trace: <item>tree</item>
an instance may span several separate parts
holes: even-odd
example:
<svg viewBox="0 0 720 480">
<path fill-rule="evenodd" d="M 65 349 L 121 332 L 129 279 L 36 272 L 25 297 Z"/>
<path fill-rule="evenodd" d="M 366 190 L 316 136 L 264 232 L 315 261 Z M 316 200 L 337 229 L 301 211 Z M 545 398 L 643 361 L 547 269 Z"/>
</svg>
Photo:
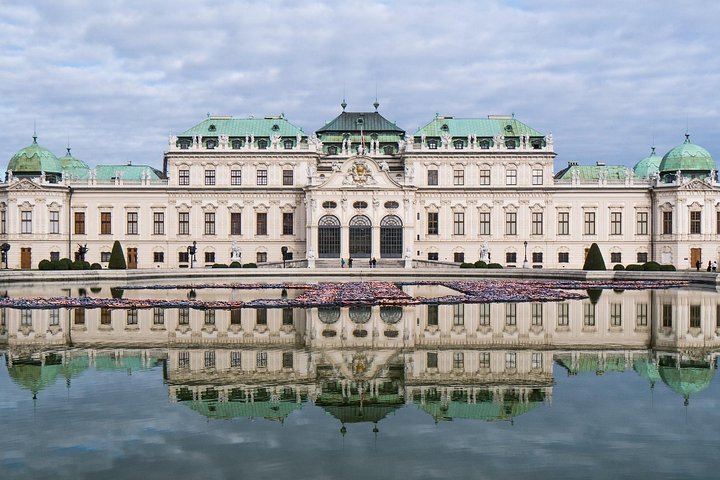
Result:
<svg viewBox="0 0 720 480">
<path fill-rule="evenodd" d="M 122 248 L 120 242 L 116 240 L 113 245 L 108 268 L 111 269 L 126 269 L 127 267 L 126 262 Z"/>
<path fill-rule="evenodd" d="M 591 246 L 584 263 L 583 270 L 606 270 L 605 263 L 601 252 L 597 243 L 593 243 Z"/>
</svg>

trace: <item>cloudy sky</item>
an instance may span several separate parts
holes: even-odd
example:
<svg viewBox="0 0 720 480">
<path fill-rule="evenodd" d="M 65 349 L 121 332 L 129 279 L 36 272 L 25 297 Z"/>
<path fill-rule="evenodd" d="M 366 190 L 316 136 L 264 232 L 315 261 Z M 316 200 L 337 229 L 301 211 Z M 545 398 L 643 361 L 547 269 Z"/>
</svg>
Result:
<svg viewBox="0 0 720 480">
<path fill-rule="evenodd" d="M 538 130 L 554 133 L 558 170 L 570 160 L 588 164 L 598 160 L 631 165 L 648 154 L 654 141 L 660 155 L 682 141 L 687 127 L 693 141 L 720 157 L 718 94 L 720 79 L 717 25 L 720 3 L 712 1 L 678 2 L 670 0 L 581 2 L 569 0 L 423 1 L 293 1 L 271 0 L 223 2 L 201 0 L 143 1 L 38 0 L 24 1 L 0 0 L 0 129 L 0 163 L 6 164 L 15 151 L 30 143 L 35 121 L 40 143 L 61 156 L 69 139 L 74 155 L 91 164 L 131 161 L 160 167 L 169 133 L 178 133 L 201 121 L 209 113 L 244 117 L 284 113 L 290 121 L 311 133 L 339 113 L 343 95 L 350 110 L 370 110 L 377 90 L 381 114 L 411 132 L 439 113 L 461 117 L 483 117 L 489 114 L 511 113 Z"/>
</svg>

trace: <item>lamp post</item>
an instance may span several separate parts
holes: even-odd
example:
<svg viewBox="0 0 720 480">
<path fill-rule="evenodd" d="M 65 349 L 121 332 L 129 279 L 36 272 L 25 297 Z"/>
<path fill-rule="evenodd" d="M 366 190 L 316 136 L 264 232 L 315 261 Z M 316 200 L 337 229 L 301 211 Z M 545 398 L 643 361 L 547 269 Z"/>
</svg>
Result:
<svg viewBox="0 0 720 480">
<path fill-rule="evenodd" d="M 189 255 L 190 267 L 191 269 L 194 268 L 194 263 L 196 259 L 195 257 L 197 249 L 197 242 L 195 241 L 194 240 L 192 245 L 187 247 L 188 257 Z"/>
<path fill-rule="evenodd" d="M 287 246 L 282 246 L 281 249 L 283 264 L 283 268 L 286 268 L 286 262 L 287 258 L 288 248 Z"/>
<path fill-rule="evenodd" d="M 11 247 L 9 243 L 3 243 L 0 247 L 0 262 L 4 262 L 5 264 L 5 269 L 8 269 L 8 252 L 10 248 Z"/>
<path fill-rule="evenodd" d="M 523 268 L 528 268 L 527 249 L 528 242 L 526 241 L 524 241 L 524 257 Z"/>
</svg>

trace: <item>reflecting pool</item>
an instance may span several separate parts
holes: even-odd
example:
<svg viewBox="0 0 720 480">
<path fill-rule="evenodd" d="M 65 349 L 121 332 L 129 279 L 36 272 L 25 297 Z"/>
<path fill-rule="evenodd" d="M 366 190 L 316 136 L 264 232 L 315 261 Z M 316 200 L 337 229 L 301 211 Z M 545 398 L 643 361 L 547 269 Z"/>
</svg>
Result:
<svg viewBox="0 0 720 480">
<path fill-rule="evenodd" d="M 681 288 L 662 290 L 603 290 L 581 299 L 563 301 L 352 306 L 348 307 L 204 309 L 184 308 L 93 308 L 0 309 L 0 426 L 0 478 L 295 478 L 640 478 L 711 478 L 716 476 L 720 443 L 720 390 L 715 375 L 720 344 L 720 295 L 714 291 Z M 302 289 L 216 289 L 124 289 L 121 297 L 252 301 L 256 299 L 298 298 Z M 114 284 L 16 286 L 2 290 L 9 297 L 92 296 L 112 299 Z M 413 297 L 432 298 L 450 294 L 445 286 L 402 287 Z"/>
</svg>

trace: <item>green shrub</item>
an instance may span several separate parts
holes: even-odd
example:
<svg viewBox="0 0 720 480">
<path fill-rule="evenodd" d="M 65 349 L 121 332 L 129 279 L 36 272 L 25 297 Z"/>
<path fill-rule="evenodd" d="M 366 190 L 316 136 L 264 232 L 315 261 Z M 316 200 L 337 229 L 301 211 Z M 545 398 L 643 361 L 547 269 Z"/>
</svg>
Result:
<svg viewBox="0 0 720 480">
<path fill-rule="evenodd" d="M 659 271 L 661 270 L 660 265 L 659 263 L 652 261 L 650 261 L 643 264 L 643 270 L 648 271 Z"/>
<path fill-rule="evenodd" d="M 605 263 L 601 252 L 597 243 L 593 243 L 591 246 L 584 263 L 583 270 L 590 271 L 602 270 L 606 270 Z"/>
<path fill-rule="evenodd" d="M 92 263 L 90 266 L 90 270 L 101 270 L 102 268 L 101 264 L 97 263 Z"/>
<path fill-rule="evenodd" d="M 44 259 L 39 262 L 38 267 L 39 270 L 53 270 L 53 266 L 51 262 L 46 259 Z"/>
<path fill-rule="evenodd" d="M 639 264 L 630 264 L 625 267 L 626 271 L 643 271 L 643 266 Z"/>
<path fill-rule="evenodd" d="M 127 266 L 123 251 L 120 242 L 116 240 L 113 245 L 109 262 L 108 269 L 127 269 Z"/>
<path fill-rule="evenodd" d="M 257 266 L 256 264 L 251 262 L 252 263 L 247 263 L 242 265 L 242 268 L 257 268 Z"/>
<path fill-rule="evenodd" d="M 625 268 L 622 264 L 616 264 L 613 268 L 613 270 L 617 271 L 621 271 L 626 269 Z"/>
<path fill-rule="evenodd" d="M 228 265 L 220 263 L 214 263 L 211 268 L 228 268 Z"/>
<path fill-rule="evenodd" d="M 461 262 L 460 268 L 475 268 L 475 265 L 472 263 L 463 262 L 462 264 Z"/>
<path fill-rule="evenodd" d="M 475 268 L 487 268 L 487 263 L 481 260 L 479 260 L 474 263 Z"/>
<path fill-rule="evenodd" d="M 58 261 L 57 265 L 56 270 L 71 270 L 72 268 L 72 261 L 68 258 L 63 258 Z"/>
<path fill-rule="evenodd" d="M 72 263 L 72 269 L 75 270 L 89 270 L 90 268 L 90 263 L 86 261 L 77 260 Z"/>
<path fill-rule="evenodd" d="M 487 265 L 488 270 L 489 269 L 503 269 L 503 267 L 501 264 L 497 263 L 491 263 Z"/>
<path fill-rule="evenodd" d="M 670 264 L 664 264 L 660 265 L 660 270 L 663 271 L 676 271 L 676 267 L 674 265 Z"/>
<path fill-rule="evenodd" d="M 230 263 L 229 268 L 241 268 L 242 266 L 242 264 L 240 262 L 234 261 Z"/>
<path fill-rule="evenodd" d="M 113 287 L 110 288 L 111 295 L 113 299 L 122 299 L 122 298 L 124 294 L 124 289 Z"/>
</svg>

